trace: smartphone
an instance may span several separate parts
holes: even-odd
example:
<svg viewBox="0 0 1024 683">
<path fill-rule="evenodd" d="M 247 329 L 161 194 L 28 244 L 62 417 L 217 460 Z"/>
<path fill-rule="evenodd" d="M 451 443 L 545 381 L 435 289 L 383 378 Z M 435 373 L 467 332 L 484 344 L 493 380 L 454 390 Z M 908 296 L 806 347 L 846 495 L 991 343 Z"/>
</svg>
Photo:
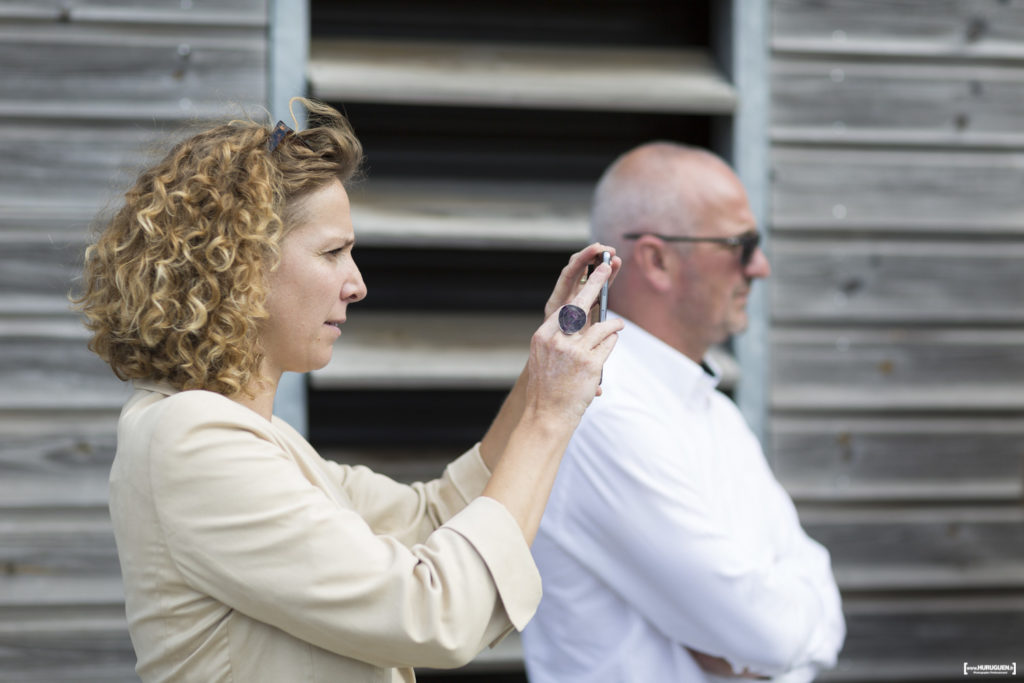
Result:
<svg viewBox="0 0 1024 683">
<path fill-rule="evenodd" d="M 600 295 L 599 314 L 599 322 L 605 322 L 607 315 L 608 285 L 608 281 L 607 280 L 602 286 Z M 611 261 L 611 257 L 609 252 L 606 251 L 602 253 L 602 262 L 610 265 Z M 599 387 L 603 381 L 603 368 L 599 380 Z"/>
<path fill-rule="evenodd" d="M 607 280 L 602 287 L 600 295 L 599 318 L 599 322 L 605 322 L 607 315 L 608 285 Z M 611 256 L 609 252 L 606 251 L 602 253 L 602 262 L 610 265 L 611 261 Z"/>
</svg>

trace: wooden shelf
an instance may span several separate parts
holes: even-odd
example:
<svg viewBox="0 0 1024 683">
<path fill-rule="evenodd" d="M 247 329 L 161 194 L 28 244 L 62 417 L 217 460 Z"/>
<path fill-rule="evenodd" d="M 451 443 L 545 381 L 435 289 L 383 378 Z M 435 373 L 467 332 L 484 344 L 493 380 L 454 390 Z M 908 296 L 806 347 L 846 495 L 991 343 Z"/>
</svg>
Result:
<svg viewBox="0 0 1024 683">
<path fill-rule="evenodd" d="M 420 246 L 469 248 L 576 249 L 587 243 L 589 201 L 592 188 L 588 185 L 496 182 L 404 181 L 372 181 L 352 189 L 352 211 L 357 237 L 361 246 Z"/>
<path fill-rule="evenodd" d="M 513 314 L 503 315 L 468 313 L 421 314 L 417 313 L 364 313 L 356 311 L 345 326 L 331 362 L 325 368 L 311 373 L 310 381 L 313 389 L 340 389 L 363 388 L 388 389 L 491 389 L 511 387 L 526 362 L 531 336 L 541 322 L 540 314 Z M 736 362 L 727 352 L 716 348 L 710 354 L 723 370 L 723 388 L 734 386 L 738 374 Z"/>
<path fill-rule="evenodd" d="M 316 39 L 311 42 L 309 68 L 312 94 L 317 98 L 340 102 L 368 102 L 404 104 L 678 113 L 729 114 L 735 109 L 737 97 L 733 86 L 723 78 L 706 52 L 692 49 L 567 47 L 483 44 L 454 42 L 342 39 Z"/>
</svg>

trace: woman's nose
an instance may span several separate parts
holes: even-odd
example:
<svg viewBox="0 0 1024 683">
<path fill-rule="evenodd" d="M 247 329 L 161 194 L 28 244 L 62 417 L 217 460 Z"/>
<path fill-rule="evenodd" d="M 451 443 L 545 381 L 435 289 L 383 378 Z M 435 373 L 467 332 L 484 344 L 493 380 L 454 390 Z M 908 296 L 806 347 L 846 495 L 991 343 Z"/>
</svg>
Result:
<svg viewBox="0 0 1024 683">
<path fill-rule="evenodd" d="M 348 278 L 342 288 L 341 294 L 341 298 L 348 303 L 353 303 L 364 299 L 367 294 L 367 288 L 362 278 L 361 273 L 356 266 L 353 276 Z"/>
</svg>

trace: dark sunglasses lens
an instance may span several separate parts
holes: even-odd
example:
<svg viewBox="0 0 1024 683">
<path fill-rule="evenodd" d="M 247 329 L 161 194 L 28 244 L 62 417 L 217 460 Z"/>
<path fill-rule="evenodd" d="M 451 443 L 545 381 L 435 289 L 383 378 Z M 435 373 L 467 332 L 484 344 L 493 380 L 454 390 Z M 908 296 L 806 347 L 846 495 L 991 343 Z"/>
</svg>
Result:
<svg viewBox="0 0 1024 683">
<path fill-rule="evenodd" d="M 741 244 L 741 264 L 745 266 L 749 265 L 758 246 L 760 241 L 760 233 L 751 233 L 753 234 L 745 235 Z"/>
</svg>

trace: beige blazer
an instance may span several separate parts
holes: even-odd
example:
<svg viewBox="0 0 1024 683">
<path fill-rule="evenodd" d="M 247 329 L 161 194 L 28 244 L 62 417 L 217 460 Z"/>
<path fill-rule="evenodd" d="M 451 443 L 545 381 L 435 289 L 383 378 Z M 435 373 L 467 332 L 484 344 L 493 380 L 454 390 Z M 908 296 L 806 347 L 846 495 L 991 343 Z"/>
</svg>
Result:
<svg viewBox="0 0 1024 683">
<path fill-rule="evenodd" d="M 146 681 L 203 682 L 386 682 L 414 680 L 411 666 L 448 667 L 461 665 L 514 628 L 523 629 L 540 600 L 540 579 L 521 531 L 507 510 L 494 499 L 478 497 L 489 475 L 476 446 L 449 465 L 440 480 L 405 486 L 363 468 L 324 461 L 300 435 L 278 418 L 271 422 L 221 395 L 203 391 L 178 392 L 156 383 L 136 382 L 136 391 L 122 411 L 110 484 L 110 506 L 125 588 L 126 609 L 139 675 Z"/>
</svg>

